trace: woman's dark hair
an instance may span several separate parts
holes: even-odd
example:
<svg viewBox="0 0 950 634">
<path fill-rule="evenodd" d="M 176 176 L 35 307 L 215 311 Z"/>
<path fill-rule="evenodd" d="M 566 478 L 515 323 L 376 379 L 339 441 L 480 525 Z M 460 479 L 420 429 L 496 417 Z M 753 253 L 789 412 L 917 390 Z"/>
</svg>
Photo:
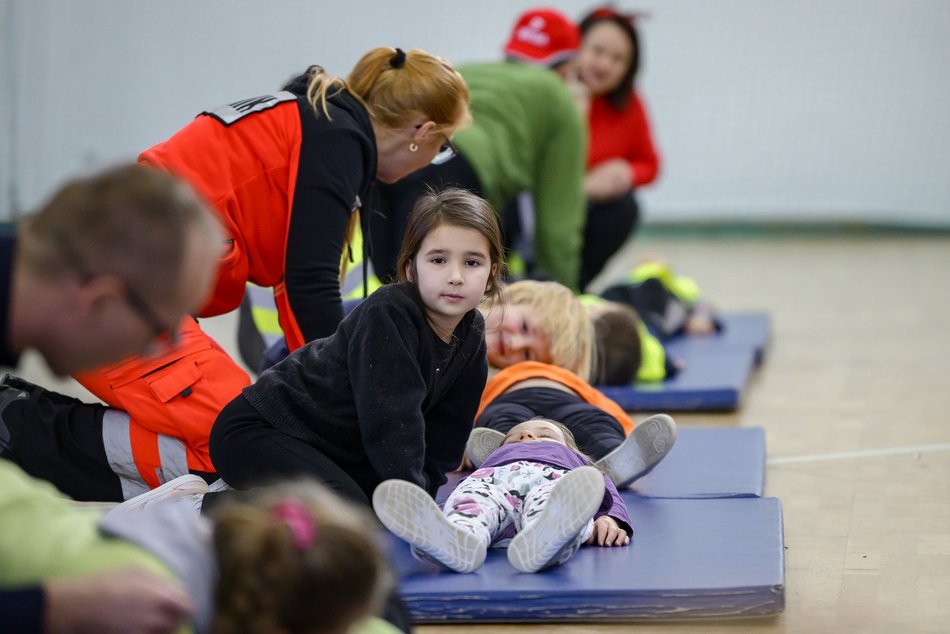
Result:
<svg viewBox="0 0 950 634">
<path fill-rule="evenodd" d="M 632 46 L 632 55 L 626 71 L 617 86 L 604 96 L 615 110 L 622 111 L 626 109 L 629 104 L 632 93 L 635 89 L 634 84 L 639 67 L 640 59 L 640 50 L 637 32 L 635 26 L 635 15 L 621 13 L 609 6 L 595 9 L 582 19 L 579 25 L 582 40 L 589 30 L 600 23 L 612 23 L 619 27 L 629 39 Z"/>
</svg>

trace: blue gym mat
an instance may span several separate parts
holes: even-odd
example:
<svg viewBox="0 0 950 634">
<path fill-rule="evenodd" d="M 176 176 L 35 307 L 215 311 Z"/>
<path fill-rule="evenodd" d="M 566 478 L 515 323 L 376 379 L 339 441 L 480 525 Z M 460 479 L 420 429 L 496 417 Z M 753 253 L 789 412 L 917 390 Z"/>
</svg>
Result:
<svg viewBox="0 0 950 634">
<path fill-rule="evenodd" d="M 508 563 L 504 549 L 491 549 L 485 565 L 473 574 L 448 573 L 412 557 L 405 543 L 389 534 L 391 556 L 400 580 L 400 590 L 415 622 L 582 622 L 708 618 L 770 615 L 784 610 L 784 560 L 781 504 L 777 498 L 746 498 L 699 500 L 642 498 L 631 492 L 623 492 L 635 531 L 631 546 L 620 548 L 583 547 L 567 564 L 538 574 L 517 573 Z"/>
<path fill-rule="evenodd" d="M 757 427 L 743 428 L 679 428 L 673 449 L 655 469 L 632 484 L 628 490 L 642 497 L 661 498 L 718 498 L 759 497 L 763 494 L 766 453 L 764 429 Z M 451 473 L 435 499 L 441 504 L 465 474 Z"/>
<path fill-rule="evenodd" d="M 712 337 L 687 337 L 681 336 L 672 339 L 665 344 L 668 351 L 676 358 L 679 352 L 685 348 L 706 346 L 715 348 L 720 347 L 750 347 L 754 352 L 755 365 L 761 364 L 771 336 L 771 320 L 769 314 L 762 312 L 750 311 L 744 312 L 726 313 L 720 317 L 723 327 L 720 333 Z"/>
<path fill-rule="evenodd" d="M 763 357 L 770 333 L 770 319 L 766 313 L 737 313 L 723 315 L 724 328 L 721 334 L 710 337 L 679 337 L 666 343 L 668 355 L 685 363 L 685 368 L 673 378 L 659 383 L 640 383 L 630 386 L 597 386 L 600 391 L 626 409 L 632 411 L 730 411 L 738 408 L 751 372 Z"/>
<path fill-rule="evenodd" d="M 726 342 L 745 343 L 752 345 L 755 352 L 755 360 L 757 365 L 761 364 L 764 359 L 766 350 L 771 338 L 771 319 L 767 313 L 757 312 L 737 312 L 726 316 L 725 327 L 720 335 Z"/>
</svg>

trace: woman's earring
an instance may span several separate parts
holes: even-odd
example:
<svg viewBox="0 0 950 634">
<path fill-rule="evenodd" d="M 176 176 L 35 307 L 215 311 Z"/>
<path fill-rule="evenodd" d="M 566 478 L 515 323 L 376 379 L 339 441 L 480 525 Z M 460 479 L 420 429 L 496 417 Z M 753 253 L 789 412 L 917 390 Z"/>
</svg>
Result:
<svg viewBox="0 0 950 634">
<path fill-rule="evenodd" d="M 411 143 L 409 147 L 409 150 L 412 152 L 416 152 L 418 149 L 418 145 L 414 143 Z"/>
</svg>

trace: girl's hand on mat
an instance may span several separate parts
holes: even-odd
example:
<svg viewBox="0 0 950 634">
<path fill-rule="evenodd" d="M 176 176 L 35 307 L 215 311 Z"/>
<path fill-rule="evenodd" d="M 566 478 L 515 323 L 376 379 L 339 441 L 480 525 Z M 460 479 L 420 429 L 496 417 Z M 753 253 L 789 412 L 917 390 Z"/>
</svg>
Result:
<svg viewBox="0 0 950 634">
<path fill-rule="evenodd" d="M 591 538 L 587 543 L 605 547 L 616 546 L 625 546 L 629 544 L 630 539 L 625 530 L 621 528 L 615 519 L 609 516 L 605 515 L 596 519 L 594 523 L 594 530 Z"/>
</svg>

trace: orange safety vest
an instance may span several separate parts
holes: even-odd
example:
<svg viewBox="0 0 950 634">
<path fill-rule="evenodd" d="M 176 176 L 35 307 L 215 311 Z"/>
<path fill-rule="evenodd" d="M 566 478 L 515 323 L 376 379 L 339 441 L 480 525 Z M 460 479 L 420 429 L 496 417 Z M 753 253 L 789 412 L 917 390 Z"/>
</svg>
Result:
<svg viewBox="0 0 950 634">
<path fill-rule="evenodd" d="M 280 93 L 251 101 L 222 107 L 234 109 L 234 119 L 226 125 L 217 114 L 200 116 L 165 141 L 141 153 L 139 162 L 168 171 L 190 183 L 212 205 L 226 232 L 227 248 L 219 261 L 217 279 L 211 295 L 197 315 L 205 317 L 223 314 L 239 307 L 248 281 L 274 288 L 279 320 L 292 350 L 305 342 L 284 290 L 285 254 L 301 150 L 302 130 L 296 95 Z M 103 435 L 110 465 L 122 482 L 124 494 L 154 487 L 189 470 L 215 472 L 208 453 L 208 434 L 218 414 L 250 381 L 248 375 L 188 316 L 180 326 L 181 340 L 174 350 L 157 358 L 132 357 L 114 365 L 74 376 L 89 390 L 113 408 L 104 421 Z"/>
<path fill-rule="evenodd" d="M 629 435 L 635 425 L 632 420 L 620 406 L 575 374 L 561 367 L 535 361 L 524 361 L 505 368 L 489 378 L 482 396 L 476 416 L 476 420 L 488 405 L 516 384 L 529 379 L 546 379 L 559 383 L 573 391 L 586 402 L 603 410 L 615 418 L 623 428 L 625 435 Z"/>
<path fill-rule="evenodd" d="M 212 295 L 198 314 L 199 318 L 225 314 L 239 307 L 248 281 L 264 287 L 274 287 L 281 325 L 292 351 L 305 342 L 290 308 L 284 287 L 286 248 L 301 150 L 302 132 L 298 106 L 295 99 L 278 103 L 228 126 L 211 116 L 199 116 L 166 141 L 156 145 L 140 154 L 139 161 L 168 171 L 186 180 L 200 192 L 217 212 L 226 232 L 227 248 L 219 263 L 218 276 Z"/>
<path fill-rule="evenodd" d="M 76 379 L 96 396 L 114 408 L 107 410 L 103 422 L 103 440 L 110 467 L 119 478 L 126 499 L 191 471 L 215 473 L 208 450 L 209 433 L 218 413 L 250 383 L 249 377 L 212 338 L 203 332 L 193 318 L 187 316 L 179 326 L 179 343 L 171 353 L 157 357 L 133 357 L 113 366 L 74 375 Z"/>
</svg>

